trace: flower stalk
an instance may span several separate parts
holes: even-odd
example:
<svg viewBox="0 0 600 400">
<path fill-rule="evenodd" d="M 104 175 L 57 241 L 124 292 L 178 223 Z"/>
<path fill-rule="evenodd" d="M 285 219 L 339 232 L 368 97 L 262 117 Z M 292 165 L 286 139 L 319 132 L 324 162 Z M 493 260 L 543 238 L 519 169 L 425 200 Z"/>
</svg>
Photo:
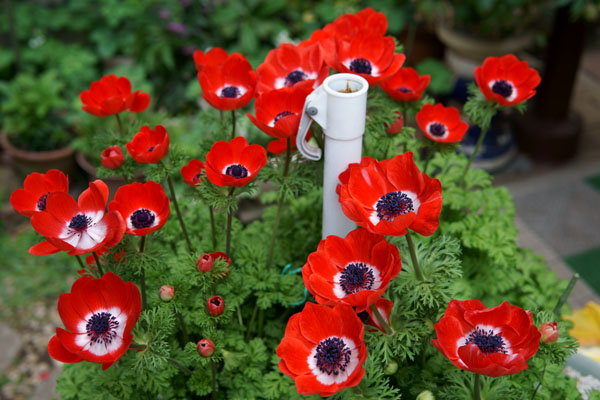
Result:
<svg viewBox="0 0 600 400">
<path fill-rule="evenodd" d="M 183 337 L 185 343 L 187 343 L 190 341 L 189 338 L 186 325 L 182 315 L 178 310 L 175 310 L 175 313 L 181 328 Z"/>
<path fill-rule="evenodd" d="M 100 262 L 99 257 L 97 253 L 98 252 L 93 252 L 93 255 L 98 269 L 99 275 L 100 277 L 104 275 L 104 272 Z"/>
<path fill-rule="evenodd" d="M 379 310 L 376 306 L 375 304 L 371 304 L 371 308 L 373 312 L 373 314 L 377 319 L 385 331 L 385 333 L 389 335 L 393 333 L 393 331 L 391 327 L 385 320 Z"/>
<path fill-rule="evenodd" d="M 411 237 L 410 232 L 407 228 L 407 232 L 405 236 L 407 241 L 411 257 L 412 263 L 417 279 L 421 281 L 425 281 L 425 278 L 419 266 L 418 260 L 416 254 L 414 244 Z"/>
<path fill-rule="evenodd" d="M 115 115 L 118 125 L 120 136 L 123 137 L 124 135 L 123 127 L 119 114 L 115 114 Z"/>
<path fill-rule="evenodd" d="M 479 374 L 475 373 L 473 388 L 473 400 L 481 400 L 481 393 L 480 395 L 481 389 L 481 378 Z"/>
<path fill-rule="evenodd" d="M 171 194 L 171 198 L 176 211 L 177 217 L 181 228 L 185 238 L 188 251 L 192 252 L 192 248 L 191 244 L 184 222 L 179 208 L 171 176 L 167 174 L 167 180 L 169 188 Z"/>
<path fill-rule="evenodd" d="M 481 126 L 481 132 L 480 134 L 474 150 L 471 154 L 466 165 L 462 175 L 459 182 L 459 186 L 463 184 L 465 180 L 466 175 L 479 150 L 482 143 L 486 135 L 488 130 L 488 126 L 486 124 L 485 126 Z"/>
<path fill-rule="evenodd" d="M 145 269 L 143 265 L 143 263 L 140 270 L 141 287 L 142 305 L 142 309 L 145 310 L 148 308 L 147 303 L 146 289 L 145 274 Z M 139 253 L 141 254 L 144 252 L 145 248 L 145 236 L 141 236 L 140 240 L 139 249 Z"/>
<path fill-rule="evenodd" d="M 233 110 L 231 111 L 232 119 L 232 126 L 231 135 L 231 139 L 235 138 L 236 128 L 236 121 L 235 110 Z"/>
<path fill-rule="evenodd" d="M 231 236 L 232 224 L 233 210 L 231 207 L 228 211 L 227 217 L 226 238 L 226 254 L 232 259 L 230 250 L 231 248 Z M 235 186 L 232 186 L 229 191 L 228 193 L 228 197 L 232 197 L 234 193 L 235 189 Z"/>
<path fill-rule="evenodd" d="M 212 243 L 213 249 L 216 249 L 217 245 L 216 238 L 216 232 L 214 215 L 214 211 L 212 206 L 209 206 L 209 212 L 211 228 L 211 233 Z"/>
</svg>

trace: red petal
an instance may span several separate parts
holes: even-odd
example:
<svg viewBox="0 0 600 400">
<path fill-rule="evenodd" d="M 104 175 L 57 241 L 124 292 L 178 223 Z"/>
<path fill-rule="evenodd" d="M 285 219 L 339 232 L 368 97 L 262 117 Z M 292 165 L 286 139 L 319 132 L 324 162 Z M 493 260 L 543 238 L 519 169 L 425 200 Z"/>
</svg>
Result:
<svg viewBox="0 0 600 400">
<path fill-rule="evenodd" d="M 64 347 L 60 341 L 57 336 L 53 336 L 50 340 L 48 344 L 47 350 L 50 356 L 54 359 L 60 362 L 67 363 L 76 363 L 82 361 L 82 358 L 75 354 L 70 352 Z"/>
<path fill-rule="evenodd" d="M 298 375 L 310 373 L 310 370 L 308 366 L 308 358 L 310 355 L 312 349 L 307 342 L 294 338 L 290 338 L 284 337 L 276 350 L 277 355 L 284 360 L 285 360 L 286 366 L 291 372 Z"/>
</svg>

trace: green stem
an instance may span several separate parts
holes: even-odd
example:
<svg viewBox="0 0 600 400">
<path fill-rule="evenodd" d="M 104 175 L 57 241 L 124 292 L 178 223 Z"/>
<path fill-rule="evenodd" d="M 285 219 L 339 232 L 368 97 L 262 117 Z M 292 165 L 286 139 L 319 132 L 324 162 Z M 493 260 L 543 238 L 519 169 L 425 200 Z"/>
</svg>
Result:
<svg viewBox="0 0 600 400">
<path fill-rule="evenodd" d="M 147 349 L 147 345 L 145 344 L 131 343 L 129 347 L 129 349 L 134 350 L 145 350 Z"/>
<path fill-rule="evenodd" d="M 375 304 L 372 304 L 371 307 L 373 313 L 381 325 L 384 329 L 384 333 L 389 335 L 392 334 L 392 330 L 390 326 L 385 320 L 377 308 Z"/>
<path fill-rule="evenodd" d="M 211 358 L 210 361 L 211 370 L 212 390 L 212 398 L 215 398 L 216 390 L 217 390 L 216 385 L 216 366 L 213 360 Z"/>
<path fill-rule="evenodd" d="M 481 400 L 481 393 L 480 395 L 481 387 L 481 379 L 479 374 L 475 374 L 475 376 L 473 388 L 473 400 Z"/>
<path fill-rule="evenodd" d="M 240 305 L 237 305 L 237 312 L 238 320 L 242 329 L 244 328 L 243 320 Z"/>
<path fill-rule="evenodd" d="M 219 110 L 220 122 L 221 126 L 223 125 L 224 119 L 223 114 L 223 110 Z"/>
<path fill-rule="evenodd" d="M 562 307 L 566 302 L 576 283 L 580 276 L 578 273 L 574 273 L 567 287 L 559 299 L 553 311 L 557 319 L 560 319 L 560 310 Z"/>
<path fill-rule="evenodd" d="M 123 127 L 119 114 L 115 114 L 116 119 L 117 121 L 120 134 L 120 135 L 122 138 L 124 134 L 123 130 Z"/>
<path fill-rule="evenodd" d="M 421 271 L 419 266 L 418 261 L 415 250 L 414 244 L 411 237 L 410 232 L 407 228 L 407 231 L 406 238 L 408 245 L 409 249 L 414 270 L 415 270 L 415 274 L 418 280 L 423 281 L 425 281 L 425 278 Z"/>
<path fill-rule="evenodd" d="M 422 171 L 422 173 L 426 174 L 430 160 L 434 157 L 436 150 L 437 152 L 437 147 L 435 142 L 431 145 L 433 146 L 428 146 L 428 152 L 426 161 Z"/>
<path fill-rule="evenodd" d="M 191 371 L 186 367 L 177 361 L 169 357 L 166 358 L 168 362 L 175 366 L 183 372 L 188 375 L 192 375 L 192 371 Z"/>
<path fill-rule="evenodd" d="M 104 272 L 100 262 L 99 257 L 97 253 L 98 252 L 93 252 L 93 254 L 99 273 L 101 278 L 104 274 Z"/>
<path fill-rule="evenodd" d="M 80 256 L 79 255 L 75 255 L 76 258 L 79 264 L 82 269 L 89 269 L 86 266 L 83 262 Z M 91 271 L 90 272 L 91 274 Z"/>
<path fill-rule="evenodd" d="M 531 400 L 535 400 L 534 399 L 537 393 L 543 382 L 543 380 L 545 373 L 547 364 L 545 360 L 544 362 L 544 366 L 540 380 L 535 389 L 531 397 Z"/>
<path fill-rule="evenodd" d="M 231 110 L 232 120 L 232 124 L 231 139 L 235 138 L 236 123 L 235 110 Z"/>
<path fill-rule="evenodd" d="M 211 228 L 211 233 L 213 250 L 216 250 L 217 245 L 216 238 L 216 232 L 214 215 L 214 211 L 212 207 L 213 206 L 209 206 L 209 212 Z"/>
<path fill-rule="evenodd" d="M 228 211 L 227 217 L 226 238 L 226 253 L 231 260 L 232 258 L 230 253 L 231 241 L 232 219 L 233 217 L 233 210 L 231 207 Z M 235 186 L 232 186 L 229 191 L 228 196 L 229 197 L 233 196 L 235 190 Z"/>
<path fill-rule="evenodd" d="M 280 195 L 277 206 L 277 211 L 273 226 L 272 234 L 271 236 L 266 263 L 268 269 L 271 265 L 276 238 L 282 210 L 285 198 L 283 191 Z M 290 139 L 288 136 L 287 141 L 286 155 L 282 175 L 284 184 L 289 172 L 289 167 L 291 159 L 291 146 Z"/>
<path fill-rule="evenodd" d="M 257 315 L 258 311 L 258 304 L 255 304 L 255 305 L 251 318 L 250 322 L 249 322 L 245 337 L 245 341 L 247 342 L 249 341 L 252 327 Z"/>
<path fill-rule="evenodd" d="M 172 199 L 176 212 L 178 220 L 186 241 L 188 251 L 192 252 L 192 248 L 191 244 L 184 222 L 179 208 L 173 183 L 170 175 L 167 175 L 167 180 Z"/>
<path fill-rule="evenodd" d="M 488 130 L 488 126 L 486 125 L 481 127 L 481 132 L 477 142 L 474 150 L 470 156 L 459 182 L 459 186 L 461 186 L 464 182 L 467 173 L 473 161 L 476 156 L 483 141 L 486 135 Z"/>
<path fill-rule="evenodd" d="M 264 316 L 265 310 L 261 308 L 259 310 L 258 321 L 258 325 L 257 336 L 262 338 L 264 321 Z"/>
<path fill-rule="evenodd" d="M 175 313 L 178 319 L 180 326 L 181 327 L 184 340 L 185 343 L 188 343 L 190 341 L 189 338 L 187 331 L 186 325 L 183 318 L 182 314 L 179 311 L 175 310 Z"/>
<path fill-rule="evenodd" d="M 144 264 L 142 264 L 140 272 L 140 279 L 142 301 L 142 309 L 145 310 L 148 308 L 147 305 L 146 286 L 145 277 L 145 269 L 143 265 Z M 139 248 L 139 252 L 141 255 L 144 251 L 145 249 L 145 240 L 146 236 L 141 236 L 140 241 Z"/>
</svg>

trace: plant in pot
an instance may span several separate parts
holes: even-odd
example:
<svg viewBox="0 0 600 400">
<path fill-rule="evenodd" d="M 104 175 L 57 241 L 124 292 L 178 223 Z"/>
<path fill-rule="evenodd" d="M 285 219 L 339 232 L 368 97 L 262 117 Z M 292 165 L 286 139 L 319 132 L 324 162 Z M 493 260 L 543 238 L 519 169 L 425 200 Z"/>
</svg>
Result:
<svg viewBox="0 0 600 400">
<path fill-rule="evenodd" d="M 12 82 L 0 82 L 0 94 L 2 98 L 0 109 L 2 116 L 2 132 L 0 140 L 8 158 L 18 176 L 22 176 L 35 171 L 45 171 L 51 168 L 58 168 L 66 172 L 73 171 L 74 165 L 73 159 L 74 151 L 69 145 L 72 137 L 66 118 L 68 110 L 67 105 L 61 96 L 65 84 L 58 79 L 55 71 L 50 70 L 38 76 L 27 73 L 18 74 Z"/>
</svg>

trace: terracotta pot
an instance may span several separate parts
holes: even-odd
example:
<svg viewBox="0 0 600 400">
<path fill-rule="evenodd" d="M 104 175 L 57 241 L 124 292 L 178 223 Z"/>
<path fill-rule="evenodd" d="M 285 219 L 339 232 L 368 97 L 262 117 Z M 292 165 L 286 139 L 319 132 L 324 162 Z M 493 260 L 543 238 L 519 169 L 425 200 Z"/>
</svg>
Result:
<svg viewBox="0 0 600 400">
<path fill-rule="evenodd" d="M 84 153 L 80 152 L 75 153 L 75 159 L 80 168 L 85 172 L 86 172 L 90 181 L 97 179 L 97 171 L 95 167 L 87 158 Z M 118 188 L 126 184 L 126 183 L 123 177 L 118 175 L 102 178 L 102 179 L 107 185 L 109 189 L 109 201 L 113 199 L 115 193 Z M 144 175 L 142 171 L 138 171 L 136 174 L 136 181 L 144 182 Z"/>
<path fill-rule="evenodd" d="M 58 169 L 69 175 L 75 174 L 76 170 L 74 159 L 75 150 L 69 146 L 57 150 L 36 152 L 23 150 L 15 147 L 10 141 L 6 132 L 0 133 L 0 143 L 5 152 L 4 157 L 7 164 L 12 166 L 15 173 L 19 178 L 23 178 L 33 172 L 40 172 L 44 173 L 50 169 Z"/>
</svg>

